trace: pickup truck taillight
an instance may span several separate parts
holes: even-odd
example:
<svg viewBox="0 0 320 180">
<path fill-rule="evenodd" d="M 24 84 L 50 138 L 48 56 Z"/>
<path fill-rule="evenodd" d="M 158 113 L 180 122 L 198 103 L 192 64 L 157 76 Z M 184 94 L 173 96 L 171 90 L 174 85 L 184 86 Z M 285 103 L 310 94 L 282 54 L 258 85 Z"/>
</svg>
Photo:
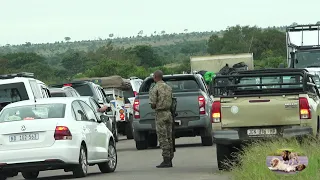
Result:
<svg viewBox="0 0 320 180">
<path fill-rule="evenodd" d="M 135 99 L 134 102 L 133 107 L 134 113 L 134 117 L 135 119 L 139 119 L 140 118 L 139 107 L 140 103 L 138 99 Z"/>
<path fill-rule="evenodd" d="M 204 96 L 200 96 L 198 97 L 199 105 L 199 113 L 202 114 L 206 114 L 205 109 L 205 100 Z"/>
<path fill-rule="evenodd" d="M 213 123 L 217 123 L 221 122 L 221 102 L 219 101 L 214 101 L 212 105 L 212 109 L 211 122 Z"/>
<path fill-rule="evenodd" d="M 311 119 L 311 115 L 310 106 L 307 98 L 303 97 L 299 97 L 299 109 L 300 119 Z"/>
</svg>

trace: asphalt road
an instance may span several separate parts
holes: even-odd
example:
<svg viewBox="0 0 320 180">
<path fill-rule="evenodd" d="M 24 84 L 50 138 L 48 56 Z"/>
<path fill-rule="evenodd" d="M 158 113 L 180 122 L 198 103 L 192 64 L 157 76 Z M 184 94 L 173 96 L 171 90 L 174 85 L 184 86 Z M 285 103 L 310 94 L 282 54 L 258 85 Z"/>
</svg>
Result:
<svg viewBox="0 0 320 180">
<path fill-rule="evenodd" d="M 230 175 L 225 173 L 220 173 L 217 168 L 217 164 L 215 154 L 216 154 L 214 146 L 206 147 L 201 146 L 200 141 L 200 137 L 193 138 L 180 138 L 176 140 L 177 146 L 177 151 L 173 163 L 174 167 L 172 168 L 159 169 L 154 166 L 158 165 L 161 162 L 162 158 L 160 154 L 161 152 L 159 148 L 139 151 L 135 149 L 135 145 L 133 140 L 127 140 L 122 138 L 117 144 L 118 156 L 118 165 L 116 170 L 114 173 L 106 174 L 101 174 L 97 166 L 90 167 L 88 176 L 81 179 L 92 180 L 100 180 L 104 179 L 121 180 L 167 180 L 211 180 L 213 179 L 226 180 L 230 179 Z M 66 173 L 62 170 L 55 171 L 40 172 L 39 179 L 44 180 L 54 180 L 73 179 L 70 172 Z M 20 175 L 7 180 L 23 180 L 24 178 Z"/>
</svg>

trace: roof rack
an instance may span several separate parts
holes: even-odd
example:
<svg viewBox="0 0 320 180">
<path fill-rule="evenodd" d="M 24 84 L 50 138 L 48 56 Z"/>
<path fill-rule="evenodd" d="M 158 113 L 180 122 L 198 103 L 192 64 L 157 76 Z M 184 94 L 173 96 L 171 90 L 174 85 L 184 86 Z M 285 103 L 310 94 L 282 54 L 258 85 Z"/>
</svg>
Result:
<svg viewBox="0 0 320 180">
<path fill-rule="evenodd" d="M 34 78 L 34 73 L 25 72 L 22 72 L 18 73 L 8 74 L 0 75 L 0 79 L 11 79 L 17 77 L 23 77 L 30 78 Z"/>
</svg>

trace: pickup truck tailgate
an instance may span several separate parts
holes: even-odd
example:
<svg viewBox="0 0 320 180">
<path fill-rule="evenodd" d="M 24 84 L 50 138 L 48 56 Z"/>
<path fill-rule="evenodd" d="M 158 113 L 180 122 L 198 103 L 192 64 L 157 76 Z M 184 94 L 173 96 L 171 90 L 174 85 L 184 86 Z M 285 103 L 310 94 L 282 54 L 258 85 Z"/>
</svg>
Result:
<svg viewBox="0 0 320 180">
<path fill-rule="evenodd" d="M 177 92 L 173 93 L 173 96 L 177 98 L 177 107 L 176 111 L 178 114 L 177 120 L 178 119 L 180 120 L 192 118 L 194 120 L 199 119 L 199 107 L 198 96 L 200 92 L 196 91 L 197 92 Z M 149 100 L 149 96 L 147 95 L 139 95 L 140 107 L 140 120 L 153 119 L 155 118 L 155 111 L 150 107 Z"/>
<path fill-rule="evenodd" d="M 254 97 L 222 98 L 220 99 L 221 103 L 221 119 L 222 127 L 235 127 L 258 126 L 272 126 L 294 124 L 300 124 L 299 111 L 299 99 L 298 95 L 289 95 L 285 96 L 274 96 Z"/>
</svg>

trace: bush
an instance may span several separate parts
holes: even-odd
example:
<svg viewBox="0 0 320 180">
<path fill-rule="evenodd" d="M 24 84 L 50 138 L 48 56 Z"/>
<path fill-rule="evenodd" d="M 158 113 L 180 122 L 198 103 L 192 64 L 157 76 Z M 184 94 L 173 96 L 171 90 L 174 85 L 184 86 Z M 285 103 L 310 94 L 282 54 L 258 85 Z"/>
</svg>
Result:
<svg viewBox="0 0 320 180">
<path fill-rule="evenodd" d="M 308 137 L 310 138 L 303 139 L 301 144 L 297 140 L 289 139 L 277 139 L 272 141 L 266 142 L 257 142 L 243 148 L 243 150 L 239 153 L 238 158 L 239 162 L 237 166 L 232 167 L 231 173 L 234 179 L 239 180 L 245 179 L 246 180 L 258 180 L 262 179 L 275 180 L 287 179 L 289 175 L 291 180 L 295 180 L 295 179 L 299 180 L 316 179 L 316 177 L 320 177 L 319 165 L 320 159 L 320 151 L 319 147 L 320 141 L 312 137 Z M 278 174 L 274 172 L 270 171 L 266 165 L 266 157 L 278 154 L 279 149 L 286 149 L 284 148 L 292 149 L 296 152 L 304 154 L 308 157 L 308 164 L 305 170 L 301 171 L 296 174 Z"/>
</svg>

